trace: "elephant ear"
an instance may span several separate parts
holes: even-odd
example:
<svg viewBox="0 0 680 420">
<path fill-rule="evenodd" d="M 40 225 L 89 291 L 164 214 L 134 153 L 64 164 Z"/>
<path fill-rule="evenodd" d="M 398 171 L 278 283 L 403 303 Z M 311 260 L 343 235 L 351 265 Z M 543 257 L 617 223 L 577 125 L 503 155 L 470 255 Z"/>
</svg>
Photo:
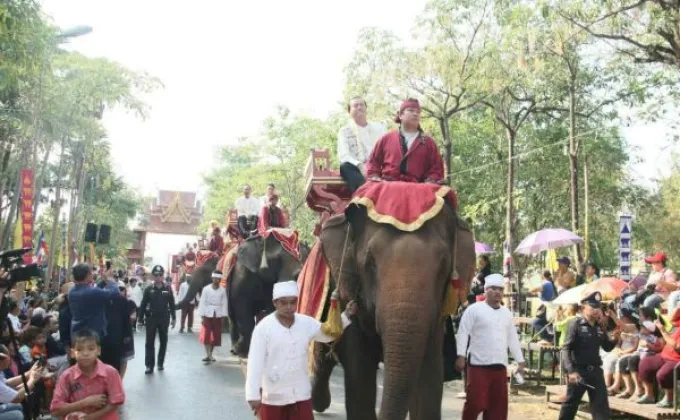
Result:
<svg viewBox="0 0 680 420">
<path fill-rule="evenodd" d="M 455 253 L 456 269 L 460 279 L 463 281 L 462 289 L 467 294 L 471 288 L 471 284 L 475 274 L 476 258 L 474 240 L 474 236 L 468 223 L 456 214 L 456 229 L 455 233 L 456 249 Z"/>
<path fill-rule="evenodd" d="M 237 261 L 245 266 L 250 272 L 257 273 L 259 270 L 264 248 L 264 242 L 260 237 L 249 239 L 240 244 L 237 251 Z"/>
</svg>

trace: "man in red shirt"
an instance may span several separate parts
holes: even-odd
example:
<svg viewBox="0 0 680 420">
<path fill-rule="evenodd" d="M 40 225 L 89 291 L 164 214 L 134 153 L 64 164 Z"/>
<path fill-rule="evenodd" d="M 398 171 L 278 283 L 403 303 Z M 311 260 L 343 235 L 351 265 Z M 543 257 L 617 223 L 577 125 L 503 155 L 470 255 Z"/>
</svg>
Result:
<svg viewBox="0 0 680 420">
<path fill-rule="evenodd" d="M 261 234 L 271 228 L 287 228 L 287 222 L 286 218 L 278 204 L 279 197 L 275 193 L 269 197 L 269 202 L 268 206 L 262 208 L 258 220 L 258 230 Z"/>
<path fill-rule="evenodd" d="M 432 138 L 424 134 L 420 125 L 420 114 L 421 110 L 418 100 L 410 98 L 402 103 L 394 122 L 400 123 L 400 129 L 387 132 L 375 145 L 366 165 L 367 177 L 374 181 L 383 181 L 426 182 L 438 184 L 442 184 L 445 178 L 443 162 L 435 142 Z"/>
</svg>

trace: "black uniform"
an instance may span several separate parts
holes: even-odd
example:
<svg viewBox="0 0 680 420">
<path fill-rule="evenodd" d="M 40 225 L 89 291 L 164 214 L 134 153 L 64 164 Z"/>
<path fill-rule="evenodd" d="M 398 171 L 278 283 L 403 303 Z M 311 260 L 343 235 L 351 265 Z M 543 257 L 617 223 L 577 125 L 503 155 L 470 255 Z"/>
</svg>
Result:
<svg viewBox="0 0 680 420">
<path fill-rule="evenodd" d="M 155 342 L 156 332 L 159 336 L 160 346 L 158 353 L 158 362 L 159 370 L 163 369 L 167 346 L 170 318 L 172 318 L 172 323 L 175 324 L 176 318 L 174 297 L 171 288 L 162 283 L 158 288 L 155 284 L 145 289 L 140 307 L 140 314 L 145 320 L 146 329 L 145 362 L 149 374 L 155 365 Z"/>
<path fill-rule="evenodd" d="M 607 390 L 604 380 L 603 371 L 601 367 L 602 363 L 599 353 L 600 346 L 608 352 L 614 349 L 616 341 L 611 340 L 599 324 L 593 325 L 583 318 L 578 317 L 568 323 L 566 334 L 566 339 L 562 352 L 562 356 L 564 368 L 567 373 L 578 372 L 582 379 L 581 383 L 573 384 L 569 383 L 567 389 L 567 399 L 560 411 L 559 420 L 573 420 L 575 416 L 584 393 L 588 393 L 593 420 L 609 420 L 610 414 Z M 599 306 L 601 297 L 597 291 L 582 302 L 595 307 L 595 300 Z"/>
</svg>

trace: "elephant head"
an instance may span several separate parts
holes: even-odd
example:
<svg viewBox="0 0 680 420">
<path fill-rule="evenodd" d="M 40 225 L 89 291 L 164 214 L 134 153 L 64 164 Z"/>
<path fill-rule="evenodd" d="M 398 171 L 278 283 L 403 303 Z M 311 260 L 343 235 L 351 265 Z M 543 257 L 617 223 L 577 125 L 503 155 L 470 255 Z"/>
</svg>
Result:
<svg viewBox="0 0 680 420">
<path fill-rule="evenodd" d="M 358 325 L 373 326 L 380 339 L 385 371 L 381 418 L 405 418 L 408 411 L 414 409 L 412 394 L 418 388 L 428 389 L 428 393 L 439 396 L 439 401 L 431 404 L 421 403 L 415 405 L 422 415 L 412 418 L 439 418 L 436 413 L 441 409 L 442 345 L 443 326 L 441 314 L 454 263 L 462 281 L 462 288 L 468 287 L 472 279 L 474 267 L 474 245 L 471 234 L 460 234 L 461 222 L 451 207 L 445 205 L 440 213 L 413 232 L 401 231 L 390 225 L 377 223 L 370 219 L 364 207 L 351 206 L 347 209 L 346 218 L 340 216 L 327 221 L 321 235 L 324 253 L 342 300 L 352 299 L 359 303 Z M 435 388 L 427 386 L 427 381 L 433 381 Z"/>
<path fill-rule="evenodd" d="M 189 288 L 186 295 L 183 300 L 177 303 L 179 307 L 184 306 L 187 302 L 191 302 L 203 289 L 204 287 L 212 282 L 211 276 L 219 261 L 219 258 L 212 258 L 205 261 L 201 266 L 197 268 L 190 274 L 185 273 L 182 279 L 189 282 Z"/>
<path fill-rule="evenodd" d="M 309 250 L 307 246 L 301 243 L 299 247 L 301 259 L 298 260 L 285 250 L 279 241 L 272 236 L 265 238 L 258 236 L 244 241 L 239 247 L 237 253 L 237 260 L 239 264 L 243 264 L 249 272 L 256 274 L 272 283 L 278 282 L 280 280 L 296 280 L 302 268 L 302 263 L 306 260 Z"/>
</svg>

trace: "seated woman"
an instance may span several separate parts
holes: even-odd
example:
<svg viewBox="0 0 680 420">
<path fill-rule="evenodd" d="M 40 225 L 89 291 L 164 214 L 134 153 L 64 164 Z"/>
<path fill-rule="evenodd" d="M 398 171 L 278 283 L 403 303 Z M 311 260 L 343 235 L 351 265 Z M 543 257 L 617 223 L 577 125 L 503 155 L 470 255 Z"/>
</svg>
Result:
<svg viewBox="0 0 680 420">
<path fill-rule="evenodd" d="M 638 331 L 635 319 L 634 319 L 632 310 L 625 307 L 621 309 L 621 318 L 617 323 L 621 328 L 621 336 L 615 349 L 610 352 L 603 360 L 603 368 L 605 376 L 605 383 L 608 387 L 608 395 L 615 395 L 618 393 L 621 381 L 618 367 L 618 363 L 621 358 L 632 354 L 637 351 L 638 343 Z M 615 377 L 618 377 L 618 381 L 615 381 Z M 610 313 L 610 316 L 614 315 Z"/>
<path fill-rule="evenodd" d="M 654 355 L 658 353 L 663 349 L 664 343 L 661 333 L 651 320 L 646 320 L 641 323 L 639 335 L 638 348 L 636 352 L 620 358 L 618 367 L 622 379 L 625 385 L 624 391 L 616 395 L 619 398 L 631 398 L 634 402 L 643 397 L 643 383 L 639 380 L 638 371 L 640 361 L 646 357 Z"/>
<path fill-rule="evenodd" d="M 537 334 L 539 335 L 540 339 L 539 344 L 546 345 L 552 345 L 554 338 L 554 334 L 552 330 L 549 325 L 547 318 L 547 309 L 545 305 L 541 305 L 538 309 L 536 314 L 536 318 L 532 322 L 532 327 Z"/>
<path fill-rule="evenodd" d="M 655 402 L 654 393 L 654 383 L 655 379 L 664 392 L 664 397 L 657 405 L 662 408 L 670 408 L 673 404 L 673 373 L 675 366 L 680 360 L 680 328 L 677 328 L 671 333 L 666 332 L 663 323 L 658 320 L 655 323 L 655 328 L 661 332 L 665 344 L 660 354 L 655 355 L 643 358 L 640 362 L 639 367 L 639 376 L 642 382 L 644 390 L 644 395 L 637 402 L 640 404 L 652 404 Z"/>
<path fill-rule="evenodd" d="M 278 205 L 279 198 L 278 195 L 274 194 L 269 197 L 269 205 L 261 208 L 258 220 L 258 230 L 261 234 L 272 228 L 287 228 L 288 224 L 285 216 L 282 210 Z"/>
</svg>

